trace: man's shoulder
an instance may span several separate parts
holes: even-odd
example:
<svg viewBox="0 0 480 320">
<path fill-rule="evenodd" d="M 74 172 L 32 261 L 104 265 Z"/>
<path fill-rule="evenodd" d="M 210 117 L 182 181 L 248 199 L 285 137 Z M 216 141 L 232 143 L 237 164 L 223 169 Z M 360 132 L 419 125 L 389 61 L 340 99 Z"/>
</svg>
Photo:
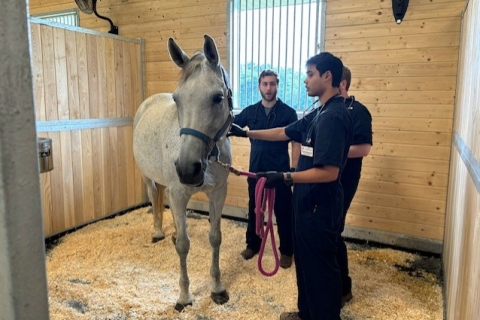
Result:
<svg viewBox="0 0 480 320">
<path fill-rule="evenodd" d="M 248 106 L 241 109 L 239 113 L 240 115 L 240 113 L 245 115 L 254 111 L 255 108 L 258 103 L 254 103 L 256 104 L 248 105 Z"/>
<path fill-rule="evenodd" d="M 325 111 L 329 111 L 330 114 L 349 114 L 349 112 L 345 106 L 346 105 L 344 101 L 339 99 L 336 99 L 327 104 Z"/>
<path fill-rule="evenodd" d="M 279 99 L 278 100 L 278 106 L 282 108 L 290 109 L 294 111 L 295 111 L 295 109 L 286 103 Z"/>
<path fill-rule="evenodd" d="M 368 109 L 364 104 L 357 100 L 356 100 L 354 96 L 349 96 L 351 97 L 347 98 L 345 102 L 349 110 L 354 110 L 367 112 L 369 115 L 370 113 Z"/>
</svg>

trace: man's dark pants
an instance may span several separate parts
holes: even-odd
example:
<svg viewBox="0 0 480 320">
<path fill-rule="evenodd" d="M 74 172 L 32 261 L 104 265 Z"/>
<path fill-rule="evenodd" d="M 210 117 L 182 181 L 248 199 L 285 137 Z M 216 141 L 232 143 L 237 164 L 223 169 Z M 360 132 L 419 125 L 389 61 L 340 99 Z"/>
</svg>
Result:
<svg viewBox="0 0 480 320">
<path fill-rule="evenodd" d="M 344 296 L 351 292 L 352 285 L 352 281 L 349 275 L 348 262 L 348 257 L 346 245 L 342 237 L 338 237 L 337 254 L 337 262 L 339 266 L 341 272 L 342 282 L 342 296 Z M 346 215 L 356 192 L 359 182 L 360 176 L 349 179 L 342 179 L 342 183 L 344 195 L 343 209 L 343 228 L 345 223 Z"/>
</svg>

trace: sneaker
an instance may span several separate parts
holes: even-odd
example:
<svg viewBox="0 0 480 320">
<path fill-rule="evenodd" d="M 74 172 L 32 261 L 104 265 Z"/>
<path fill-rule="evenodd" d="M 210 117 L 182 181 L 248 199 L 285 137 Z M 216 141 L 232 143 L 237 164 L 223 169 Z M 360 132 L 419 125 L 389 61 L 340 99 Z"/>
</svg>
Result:
<svg viewBox="0 0 480 320">
<path fill-rule="evenodd" d="M 353 297 L 353 296 L 351 292 L 351 291 L 346 294 L 342 296 L 341 304 L 341 308 L 343 308 L 346 303 L 350 301 Z"/>
<path fill-rule="evenodd" d="M 248 260 L 254 257 L 258 252 L 259 251 L 255 251 L 249 248 L 246 248 L 245 250 L 241 252 L 241 256 L 246 260 Z"/>
<path fill-rule="evenodd" d="M 280 258 L 280 267 L 284 268 L 285 269 L 291 267 L 293 258 L 290 256 L 284 255 L 282 254 Z"/>
<path fill-rule="evenodd" d="M 280 315 L 280 320 L 301 320 L 301 319 L 298 312 L 285 312 Z"/>
</svg>

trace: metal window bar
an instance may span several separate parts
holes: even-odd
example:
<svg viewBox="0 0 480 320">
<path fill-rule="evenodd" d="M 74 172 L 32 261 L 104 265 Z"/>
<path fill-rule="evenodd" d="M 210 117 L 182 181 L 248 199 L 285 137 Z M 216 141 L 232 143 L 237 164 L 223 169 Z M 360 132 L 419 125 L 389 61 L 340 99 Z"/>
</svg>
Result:
<svg viewBox="0 0 480 320">
<path fill-rule="evenodd" d="M 304 18 L 304 12 L 303 7 L 304 1 L 302 0 L 302 9 L 300 15 L 300 20 L 303 26 Z M 300 86 L 301 80 L 301 73 L 298 73 L 298 77 L 296 77 L 296 85 Z M 299 54 L 299 58 L 301 61 L 301 56 L 302 58 L 304 53 L 303 50 L 303 46 L 300 46 Z M 299 95 L 297 95 L 296 105 L 299 106 L 301 105 L 301 96 Z M 302 39 L 304 34 L 304 28 L 300 28 L 300 37 L 298 38 Z M 297 91 L 298 89 L 301 87 L 298 87 Z M 293 76 L 292 79 L 294 78 Z"/>
<path fill-rule="evenodd" d="M 288 52 L 286 49 L 284 53 L 285 58 L 283 66 L 285 66 L 284 67 L 283 90 L 285 99 L 282 101 L 289 103 L 286 98 L 288 94 L 287 81 L 287 76 L 288 70 L 286 66 L 289 64 L 287 64 L 288 58 Z M 281 45 L 285 46 L 285 44 L 289 44 L 290 42 L 288 30 L 290 28 L 294 29 L 294 24 L 292 27 L 290 23 L 287 22 L 290 20 L 290 12 L 291 8 L 289 4 L 290 0 L 287 0 L 287 6 L 286 17 L 287 23 L 285 23 L 286 28 L 285 32 L 286 36 L 285 41 L 286 42 Z"/>
<path fill-rule="evenodd" d="M 264 69 L 271 68 L 279 73 L 280 83 L 278 90 L 279 98 L 298 110 L 306 109 L 312 100 L 308 98 L 304 89 L 303 80 L 305 76 L 305 61 L 323 47 L 324 21 L 324 0 L 230 0 L 230 74 L 232 86 L 234 93 L 234 105 L 236 109 L 243 108 L 258 101 L 260 97 L 257 85 L 258 74 Z"/>
<path fill-rule="evenodd" d="M 71 10 L 52 12 L 47 14 L 33 15 L 33 17 L 64 24 L 66 25 L 75 26 L 79 26 L 79 18 L 78 11 L 77 9 L 73 9 Z"/>
</svg>

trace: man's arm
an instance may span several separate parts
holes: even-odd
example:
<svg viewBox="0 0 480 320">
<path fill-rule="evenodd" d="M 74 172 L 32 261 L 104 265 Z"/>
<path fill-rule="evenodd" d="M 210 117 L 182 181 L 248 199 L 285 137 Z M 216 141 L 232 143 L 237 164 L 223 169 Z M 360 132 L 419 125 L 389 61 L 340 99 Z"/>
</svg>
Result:
<svg viewBox="0 0 480 320">
<path fill-rule="evenodd" d="M 291 160 L 291 166 L 292 168 L 296 168 L 298 164 L 298 161 L 300 156 L 301 148 L 301 144 L 296 142 L 292 140 L 291 143 L 291 150 L 292 155 Z"/>
<path fill-rule="evenodd" d="M 283 141 L 290 140 L 290 139 L 285 133 L 285 127 L 277 127 L 279 128 L 275 128 L 263 130 L 250 130 L 246 131 L 247 137 L 249 138 L 262 140 L 273 141 Z"/>
<path fill-rule="evenodd" d="M 274 171 L 262 172 L 258 172 L 257 175 L 259 177 L 263 177 L 267 178 L 265 186 L 267 188 L 273 188 L 277 186 L 281 185 L 285 183 L 290 186 L 292 182 L 295 183 L 326 183 L 334 181 L 338 178 L 339 168 L 334 166 L 325 166 L 321 167 L 315 167 L 304 171 L 296 172 L 280 172 Z"/>
<path fill-rule="evenodd" d="M 348 154 L 348 158 L 357 158 L 364 157 L 368 155 L 371 149 L 371 144 L 365 143 L 366 144 L 352 145 L 350 146 Z"/>
<path fill-rule="evenodd" d="M 334 181 L 337 179 L 339 172 L 339 168 L 335 166 L 323 166 L 321 167 L 315 167 L 304 171 L 300 171 L 292 173 L 291 176 L 294 183 L 325 183 Z"/>
</svg>

